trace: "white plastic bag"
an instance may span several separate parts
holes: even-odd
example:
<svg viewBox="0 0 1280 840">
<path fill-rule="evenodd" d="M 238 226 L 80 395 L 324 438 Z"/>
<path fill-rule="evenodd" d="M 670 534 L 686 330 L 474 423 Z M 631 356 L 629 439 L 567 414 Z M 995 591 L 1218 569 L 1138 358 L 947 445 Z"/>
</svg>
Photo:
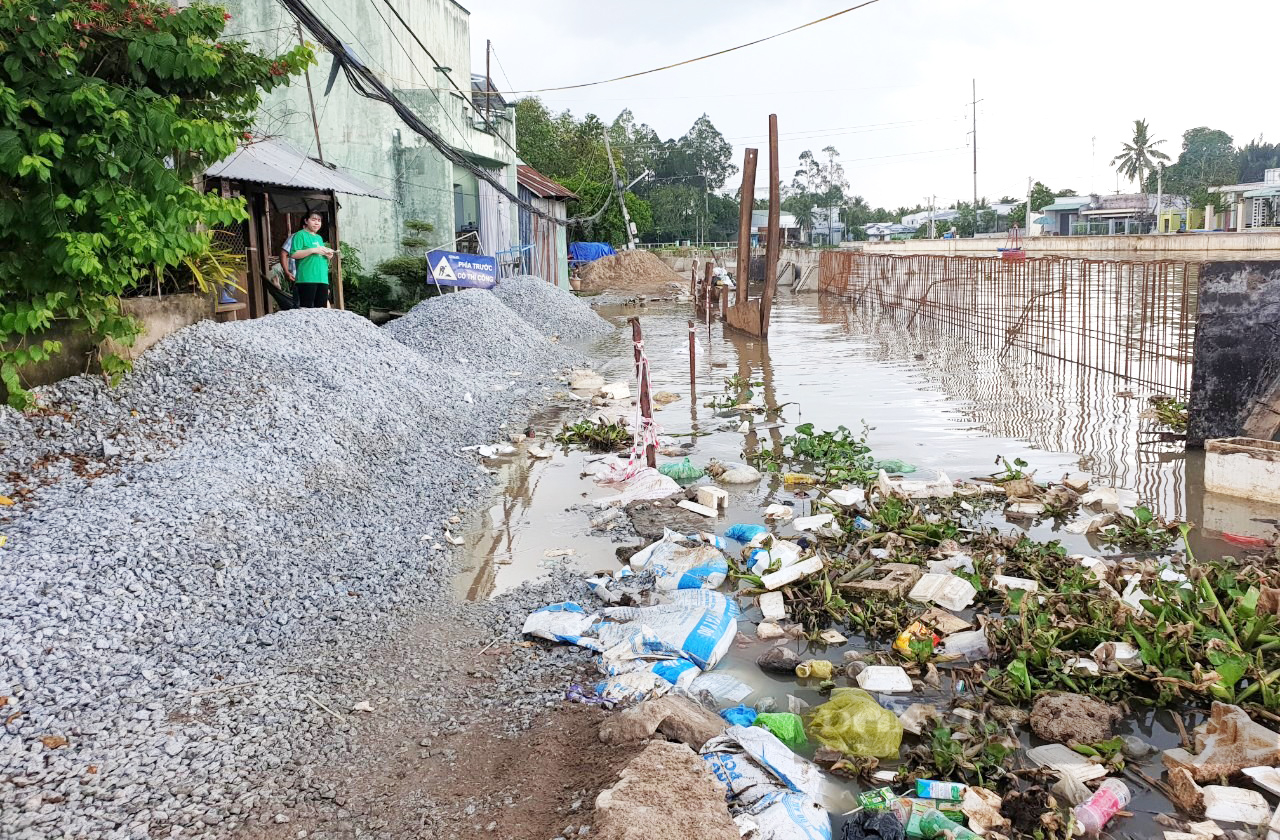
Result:
<svg viewBox="0 0 1280 840">
<path fill-rule="evenodd" d="M 620 492 L 616 495 L 594 500 L 596 507 L 623 506 L 634 501 L 666 498 L 683 490 L 678 483 L 654 469 L 646 467 L 636 471 L 632 477 L 621 482 L 615 481 L 607 482 L 619 488 Z"/>
</svg>

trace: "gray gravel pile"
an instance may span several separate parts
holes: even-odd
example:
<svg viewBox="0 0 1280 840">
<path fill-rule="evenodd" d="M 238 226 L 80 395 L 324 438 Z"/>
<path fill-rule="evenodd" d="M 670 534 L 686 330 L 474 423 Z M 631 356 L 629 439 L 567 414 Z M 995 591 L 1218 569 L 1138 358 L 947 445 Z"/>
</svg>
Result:
<svg viewBox="0 0 1280 840">
<path fill-rule="evenodd" d="M 0 836 L 127 838 L 222 833 L 242 823 L 258 804 L 326 795 L 315 765 L 335 757 L 335 739 L 350 728 L 349 710 L 366 696 L 359 663 L 407 615 L 434 609 L 444 627 L 486 626 L 510 639 L 529 609 L 560 598 L 565 581 L 471 612 L 451 601 L 445 529 L 462 527 L 449 520 L 492 490 L 491 478 L 462 447 L 490 441 L 519 424 L 539 393 L 527 383 L 500 391 L 476 387 L 479 369 L 533 370 L 560 357 L 559 348 L 471 342 L 468 363 L 418 354 L 354 314 L 304 309 L 249 322 L 196 325 L 154 347 L 117 389 L 83 377 L 40 391 L 46 411 L 26 416 L 0 407 L 0 492 L 18 503 L 0 510 L 0 564 L 0 694 L 8 697 L 0 746 Z M 516 728 L 564 691 L 559 681 L 503 700 Z M 441 640 L 422 684 L 447 687 L 467 640 Z M 482 334 L 490 309 L 478 304 L 467 318 L 464 292 L 448 308 L 456 334 Z M 533 681 L 534 657 L 523 648 L 512 654 L 504 691 Z M 439 689 L 425 713 L 448 723 L 449 690 Z M 549 668 L 573 669 L 583 659 L 568 651 L 547 659 Z M 486 294 L 505 318 L 528 327 Z"/>
<path fill-rule="evenodd" d="M 548 335 L 558 335 L 563 339 L 573 341 L 596 337 L 613 331 L 614 327 L 594 311 L 589 304 L 571 293 L 535 276 L 521 275 L 500 280 L 492 291 L 500 300 L 541 333 Z"/>
<path fill-rule="evenodd" d="M 384 329 L 399 341 L 431 359 L 449 363 L 460 363 L 477 373 L 499 378 L 520 374 L 528 378 L 542 377 L 553 369 L 573 364 L 581 355 L 552 342 L 502 303 L 488 290 L 469 289 L 430 298 L 418 304 L 402 317 L 388 323 Z"/>
</svg>

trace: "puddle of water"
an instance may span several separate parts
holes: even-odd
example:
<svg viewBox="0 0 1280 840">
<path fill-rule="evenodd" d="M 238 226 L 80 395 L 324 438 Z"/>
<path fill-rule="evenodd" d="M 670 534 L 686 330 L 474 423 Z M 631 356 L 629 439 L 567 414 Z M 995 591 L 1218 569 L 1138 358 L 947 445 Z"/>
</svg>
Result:
<svg viewBox="0 0 1280 840">
<path fill-rule="evenodd" d="M 768 420 L 780 419 L 788 426 L 809 421 L 819 428 L 872 426 L 869 439 L 877 458 L 896 458 L 917 465 L 922 479 L 944 471 L 955 480 L 992 473 L 998 456 L 1025 459 L 1044 479 L 1079 470 L 1093 473 L 1099 480 L 1134 489 L 1160 513 L 1204 525 L 1193 532 L 1192 547 L 1203 556 L 1230 554 L 1234 549 L 1219 539 L 1221 532 L 1265 536 L 1274 530 L 1280 511 L 1202 492 L 1203 458 L 1167 444 L 1137 445 L 1149 424 L 1138 417 L 1146 403 L 1141 394 L 1126 396 L 1115 377 L 1053 361 L 975 353 L 962 338 L 852 314 L 843 302 L 783 297 L 775 308 L 769 343 L 723 332 L 719 324 L 697 327 L 696 399 L 690 399 L 686 307 L 670 304 L 602 309 L 607 317 L 641 316 L 654 389 L 676 392 L 682 398 L 654 415 L 667 434 L 698 433 L 690 457 L 704 467 L 708 460 L 741 461 L 743 449 L 779 444 L 788 427 L 742 433 L 739 419 L 721 417 L 700 402 L 721 394 L 726 376 L 759 381 Z M 585 573 L 619 568 L 613 538 L 588 528 L 589 502 L 606 494 L 583 474 L 595 456 L 581 450 L 557 448 L 554 459 L 537 462 L 521 452 L 496 466 L 503 491 L 467 536 L 465 568 L 456 581 L 457 594 L 472 599 L 490 596 L 543 573 L 551 550 L 574 548 L 566 562 Z M 786 711 L 788 693 L 814 706 L 825 700 L 813 687 L 763 673 L 754 662 L 768 644 L 733 646 L 716 671 L 736 676 L 756 688 L 749 703 L 770 695 Z M 792 503 L 800 516 L 809 512 L 810 498 L 788 491 L 775 475 L 753 487 L 729 487 L 730 511 L 707 526 L 721 534 L 730 523 L 760 521 L 763 505 L 776 501 Z M 1178 742 L 1169 714 L 1138 712 L 1120 727 L 1164 749 Z M 626 330 L 595 346 L 607 379 L 630 379 L 632 346 Z M 1158 834 L 1150 815 L 1170 810 L 1160 795 L 1137 790 L 1123 829 L 1144 837 Z M 1070 552 L 1103 553 L 1085 537 L 1058 532 L 1050 525 L 1023 527 L 999 520 L 1002 531 L 1024 530 L 1037 540 L 1061 539 Z M 578 413 L 573 409 L 550 413 L 534 423 L 541 439 Z M 856 639 L 843 649 L 814 649 L 814 654 L 840 662 L 843 650 L 868 648 Z M 854 801 L 859 784 L 834 779 L 843 801 Z M 1155 778 L 1162 772 L 1158 754 L 1137 764 Z M 752 622 L 743 621 L 741 630 L 752 636 Z"/>
</svg>

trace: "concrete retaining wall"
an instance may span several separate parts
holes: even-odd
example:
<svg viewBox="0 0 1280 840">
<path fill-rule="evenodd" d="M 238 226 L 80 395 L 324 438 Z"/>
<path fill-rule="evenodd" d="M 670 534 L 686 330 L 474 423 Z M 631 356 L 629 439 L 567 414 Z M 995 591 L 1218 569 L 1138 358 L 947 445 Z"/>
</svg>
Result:
<svg viewBox="0 0 1280 840">
<path fill-rule="evenodd" d="M 122 301 L 121 311 L 142 321 L 143 330 L 129 348 L 112 341 L 102 342 L 102 352 L 114 353 L 132 361 L 160 340 L 182 328 L 213 316 L 213 301 L 211 296 L 191 293 L 151 297 L 127 298 Z M 98 347 L 85 332 L 74 330 L 69 323 L 61 322 L 40 336 L 40 340 L 55 340 L 63 342 L 63 352 L 47 362 L 26 366 L 18 372 L 26 388 L 46 385 L 74 375 L 99 372 Z M 5 390 L 0 385 L 0 402 L 8 398 Z"/>
<path fill-rule="evenodd" d="M 1198 259 L 1236 251 L 1244 257 L 1246 252 L 1280 252 L 1280 231 L 1261 232 L 1155 235 L 1055 237 L 1048 236 L 1028 237 L 1023 240 L 1023 249 L 1030 255 L 1054 255 L 1099 256 L 1124 254 L 1149 259 L 1169 258 L 1180 259 Z M 997 248 L 1003 245 L 1003 239 L 980 238 L 945 240 L 916 240 L 858 243 L 853 247 L 869 253 L 900 254 L 983 255 L 995 256 Z"/>
<path fill-rule="evenodd" d="M 707 259 L 714 259 L 717 265 L 724 267 L 732 275 L 737 275 L 737 258 L 736 249 L 722 249 L 708 250 L 691 248 L 668 252 L 655 252 L 665 263 L 684 278 L 688 278 L 696 258 L 701 266 Z M 809 279 L 814 280 L 822 250 L 787 248 L 779 251 L 779 287 L 791 287 L 797 279 L 802 278 L 808 273 L 814 275 Z M 752 258 L 762 258 L 765 252 L 764 248 L 752 248 L 751 252 Z M 809 284 L 804 291 L 816 291 L 816 281 Z"/>
</svg>

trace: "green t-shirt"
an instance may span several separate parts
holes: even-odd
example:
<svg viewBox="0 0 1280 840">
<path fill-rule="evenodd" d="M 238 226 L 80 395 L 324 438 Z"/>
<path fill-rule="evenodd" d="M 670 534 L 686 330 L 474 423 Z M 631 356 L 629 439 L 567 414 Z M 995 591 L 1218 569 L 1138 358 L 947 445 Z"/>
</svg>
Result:
<svg viewBox="0 0 1280 840">
<path fill-rule="evenodd" d="M 298 261 L 295 275 L 297 283 L 315 283 L 328 284 L 328 260 L 320 254 L 313 254 Z M 303 229 L 293 233 L 291 256 L 300 251 L 322 246 L 324 242 L 320 236 L 307 230 Z"/>
</svg>

